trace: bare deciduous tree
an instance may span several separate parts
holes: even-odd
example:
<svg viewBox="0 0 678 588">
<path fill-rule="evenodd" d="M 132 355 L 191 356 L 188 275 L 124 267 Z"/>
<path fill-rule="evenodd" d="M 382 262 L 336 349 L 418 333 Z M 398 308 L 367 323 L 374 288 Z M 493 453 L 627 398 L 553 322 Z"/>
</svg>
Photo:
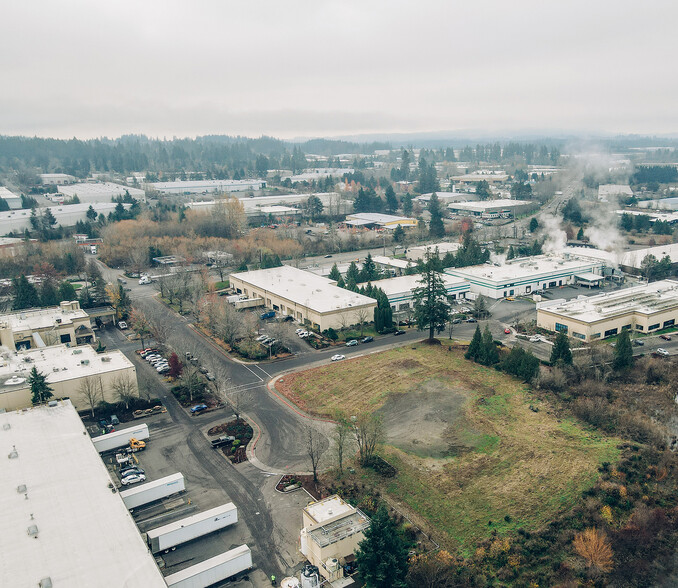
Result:
<svg viewBox="0 0 678 588">
<path fill-rule="evenodd" d="M 377 445 L 383 440 L 384 432 L 383 422 L 381 416 L 374 413 L 361 413 L 359 416 L 351 417 L 353 428 L 353 434 L 358 447 L 360 462 L 364 464 L 368 463 L 373 456 Z"/>
<path fill-rule="evenodd" d="M 146 315 L 148 319 L 150 333 L 157 345 L 161 348 L 166 348 L 169 334 L 170 332 L 170 324 L 164 312 L 161 312 L 158 310 Z"/>
<path fill-rule="evenodd" d="M 310 461 L 313 473 L 314 482 L 318 483 L 317 472 L 323 451 L 323 436 L 311 425 L 305 425 L 303 434 L 305 441 L 306 451 Z"/>
<path fill-rule="evenodd" d="M 150 321 L 142 310 L 136 307 L 132 311 L 130 317 L 130 322 L 132 327 L 138 335 L 140 339 L 142 349 L 144 349 L 144 340 L 148 338 L 151 333 L 151 328 Z"/>
<path fill-rule="evenodd" d="M 139 393 L 135 379 L 128 374 L 121 374 L 113 379 L 111 383 L 111 387 L 120 404 L 125 406 L 125 410 L 129 410 L 130 403 L 139 396 Z"/>
<path fill-rule="evenodd" d="M 235 307 L 228 303 L 223 303 L 216 324 L 211 328 L 215 329 L 216 333 L 222 340 L 232 346 L 244 333 L 244 325 L 243 316 L 241 312 L 235 309 Z"/>
<path fill-rule="evenodd" d="M 85 401 L 88 407 L 91 411 L 92 417 L 94 417 L 94 412 L 97 405 L 104 400 L 102 379 L 98 376 L 86 376 L 81 382 L 78 389 L 79 393 Z"/>
<path fill-rule="evenodd" d="M 371 313 L 369 309 L 365 308 L 361 308 L 356 312 L 356 316 L 358 323 L 360 327 L 360 335 L 362 338 L 364 330 L 364 326 L 368 320 Z"/>
<path fill-rule="evenodd" d="M 333 438 L 334 444 L 334 448 L 340 473 L 343 473 L 343 462 L 346 451 L 348 450 L 351 439 L 351 427 L 350 423 L 344 414 L 338 414 L 335 418 L 337 424 L 334 430 Z"/>
</svg>

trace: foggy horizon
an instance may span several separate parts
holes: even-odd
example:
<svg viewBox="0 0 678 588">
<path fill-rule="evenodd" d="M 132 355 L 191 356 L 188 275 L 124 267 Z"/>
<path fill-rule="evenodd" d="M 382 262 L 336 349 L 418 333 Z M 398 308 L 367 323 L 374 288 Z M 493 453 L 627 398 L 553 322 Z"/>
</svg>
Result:
<svg viewBox="0 0 678 588">
<path fill-rule="evenodd" d="M 138 134 L 159 137 L 214 135 L 270 136 L 285 139 L 432 132 L 504 134 L 519 133 L 621 134 L 664 135 L 678 132 L 678 114 L 673 97 L 678 92 L 678 82 L 666 68 L 678 47 L 672 30 L 678 16 L 677 5 L 661 2 L 639 6 L 629 1 L 586 3 L 580 0 L 559 7 L 526 0 L 517 6 L 496 1 L 459 5 L 432 0 L 413 6 L 407 3 L 293 1 L 283 4 L 268 1 L 240 6 L 208 0 L 192 6 L 179 2 L 138 4 L 125 0 L 112 6 L 75 0 L 65 3 L 36 2 L 11 4 L 2 9 L 8 26 L 0 42 L 4 58 L 0 70 L 5 91 L 0 98 L 0 134 L 83 139 Z"/>
</svg>

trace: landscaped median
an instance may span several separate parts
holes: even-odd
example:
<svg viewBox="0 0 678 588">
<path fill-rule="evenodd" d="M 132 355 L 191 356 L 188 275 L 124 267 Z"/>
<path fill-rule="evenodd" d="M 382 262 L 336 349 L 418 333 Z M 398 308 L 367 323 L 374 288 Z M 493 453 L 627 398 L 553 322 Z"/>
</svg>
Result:
<svg viewBox="0 0 678 588">
<path fill-rule="evenodd" d="M 598 477 L 601 463 L 617 461 L 619 438 L 606 438 L 570 419 L 560 417 L 553 406 L 535 396 L 526 384 L 493 369 L 464 360 L 462 348 L 418 345 L 391 350 L 291 374 L 276 383 L 276 390 L 310 414 L 332 417 L 339 410 L 348 416 L 375 411 L 383 417 L 387 439 L 379 453 L 399 470 L 395 478 L 384 478 L 370 470 L 363 470 L 363 480 L 367 479 L 422 518 L 428 528 L 448 546 L 466 551 L 495 529 L 502 531 L 518 528 L 534 529 L 571 506 Z"/>
</svg>

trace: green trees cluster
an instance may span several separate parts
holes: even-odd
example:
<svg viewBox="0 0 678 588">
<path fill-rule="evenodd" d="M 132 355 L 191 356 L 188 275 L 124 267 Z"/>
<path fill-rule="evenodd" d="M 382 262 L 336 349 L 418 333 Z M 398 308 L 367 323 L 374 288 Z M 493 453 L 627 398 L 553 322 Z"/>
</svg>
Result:
<svg viewBox="0 0 678 588">
<path fill-rule="evenodd" d="M 560 331 L 557 336 L 553 347 L 551 351 L 550 362 L 553 365 L 572 365 L 573 360 L 568 337 L 565 332 Z"/>
<path fill-rule="evenodd" d="M 499 369 L 507 373 L 515 376 L 527 382 L 529 382 L 539 374 L 539 368 L 540 364 L 539 359 L 534 356 L 531 352 L 526 350 L 519 346 L 515 346 L 511 350 L 499 364 Z"/>
<path fill-rule="evenodd" d="M 483 249 L 477 241 L 472 236 L 468 231 L 463 237 L 462 246 L 458 249 L 456 253 L 448 253 L 443 259 L 443 267 L 464 267 L 482 264 L 490 260 L 490 253 L 488 249 Z"/>
<path fill-rule="evenodd" d="M 437 177 L 437 173 L 434 163 L 428 164 L 426 160 L 420 155 L 418 167 L 418 190 L 421 194 L 434 192 L 440 190 L 440 184 Z"/>
<path fill-rule="evenodd" d="M 532 186 L 527 182 L 514 182 L 510 188 L 510 192 L 513 199 L 520 200 L 528 200 L 532 198 Z"/>
<path fill-rule="evenodd" d="M 386 208 L 387 212 L 392 213 L 396 212 L 399 206 L 398 200 L 395 193 L 393 188 L 390 184 L 385 188 Z"/>
<path fill-rule="evenodd" d="M 486 200 L 490 198 L 492 194 L 489 183 L 485 180 L 481 180 L 476 184 L 475 193 L 478 196 L 479 200 Z"/>
<path fill-rule="evenodd" d="M 354 212 L 359 213 L 369 212 L 374 213 L 379 213 L 384 211 L 385 205 L 384 201 L 380 197 L 373 188 L 369 188 L 365 189 L 361 187 L 358 192 L 353 204 Z"/>
<path fill-rule="evenodd" d="M 400 167 L 393 167 L 390 172 L 391 180 L 394 181 L 405 181 L 409 179 L 410 172 L 409 167 L 411 159 L 410 153 L 405 149 L 404 149 L 401 156 L 401 163 Z"/>
<path fill-rule="evenodd" d="M 486 325 L 482 333 L 478 324 L 474 335 L 465 354 L 465 358 L 487 366 L 492 366 L 499 363 L 499 356 L 497 348 L 488 326 Z"/>
<path fill-rule="evenodd" d="M 372 518 L 370 526 L 365 530 L 364 539 L 360 542 L 356 557 L 357 566 L 361 577 L 367 588 L 407 588 L 406 578 L 408 569 L 408 551 L 405 543 L 395 522 L 389 516 L 386 507 L 382 504 Z"/>
<path fill-rule="evenodd" d="M 582 225 L 585 219 L 584 218 L 580 204 L 578 199 L 574 198 L 570 198 L 565 205 L 562 210 L 563 219 L 574 224 L 578 225 Z"/>
<path fill-rule="evenodd" d="M 672 234 L 673 230 L 672 225 L 665 221 L 657 220 L 653 223 L 652 222 L 650 216 L 642 214 L 634 215 L 627 213 L 623 213 L 620 218 L 620 227 L 622 230 L 629 231 L 646 232 L 651 229 L 654 234 L 668 235 Z"/>
<path fill-rule="evenodd" d="M 393 320 L 392 309 L 387 296 L 383 290 L 369 283 L 364 287 L 359 289 L 359 293 L 377 300 L 377 306 L 374 310 L 374 323 L 375 329 L 379 334 L 390 330 L 393 326 Z"/>
<path fill-rule="evenodd" d="M 664 279 L 670 276 L 673 272 L 673 268 L 671 258 L 667 255 L 660 260 L 658 260 L 653 254 L 649 254 L 642 260 L 640 268 L 641 273 L 648 281 L 652 281 Z"/>
</svg>

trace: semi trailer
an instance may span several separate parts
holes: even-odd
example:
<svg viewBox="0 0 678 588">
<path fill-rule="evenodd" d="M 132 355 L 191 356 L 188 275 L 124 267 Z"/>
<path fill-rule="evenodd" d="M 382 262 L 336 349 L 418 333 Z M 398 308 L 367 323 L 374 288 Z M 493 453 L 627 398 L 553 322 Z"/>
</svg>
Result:
<svg viewBox="0 0 678 588">
<path fill-rule="evenodd" d="M 92 438 L 92 442 L 99 453 L 110 451 L 129 445 L 131 439 L 133 438 L 139 441 L 146 440 L 150 438 L 148 427 L 144 422 L 136 426 L 106 434 Z"/>
<path fill-rule="evenodd" d="M 166 552 L 179 545 L 222 529 L 237 522 L 237 508 L 232 502 L 185 518 L 180 520 L 148 531 L 146 535 L 148 545 L 153 553 Z"/>
<path fill-rule="evenodd" d="M 232 577 L 251 568 L 253 563 L 250 549 L 246 544 L 238 547 L 185 569 L 165 577 L 168 588 L 204 588 Z"/>
<path fill-rule="evenodd" d="M 180 472 L 172 475 L 125 490 L 119 493 L 126 507 L 130 510 L 162 499 L 185 490 L 184 477 Z"/>
</svg>

